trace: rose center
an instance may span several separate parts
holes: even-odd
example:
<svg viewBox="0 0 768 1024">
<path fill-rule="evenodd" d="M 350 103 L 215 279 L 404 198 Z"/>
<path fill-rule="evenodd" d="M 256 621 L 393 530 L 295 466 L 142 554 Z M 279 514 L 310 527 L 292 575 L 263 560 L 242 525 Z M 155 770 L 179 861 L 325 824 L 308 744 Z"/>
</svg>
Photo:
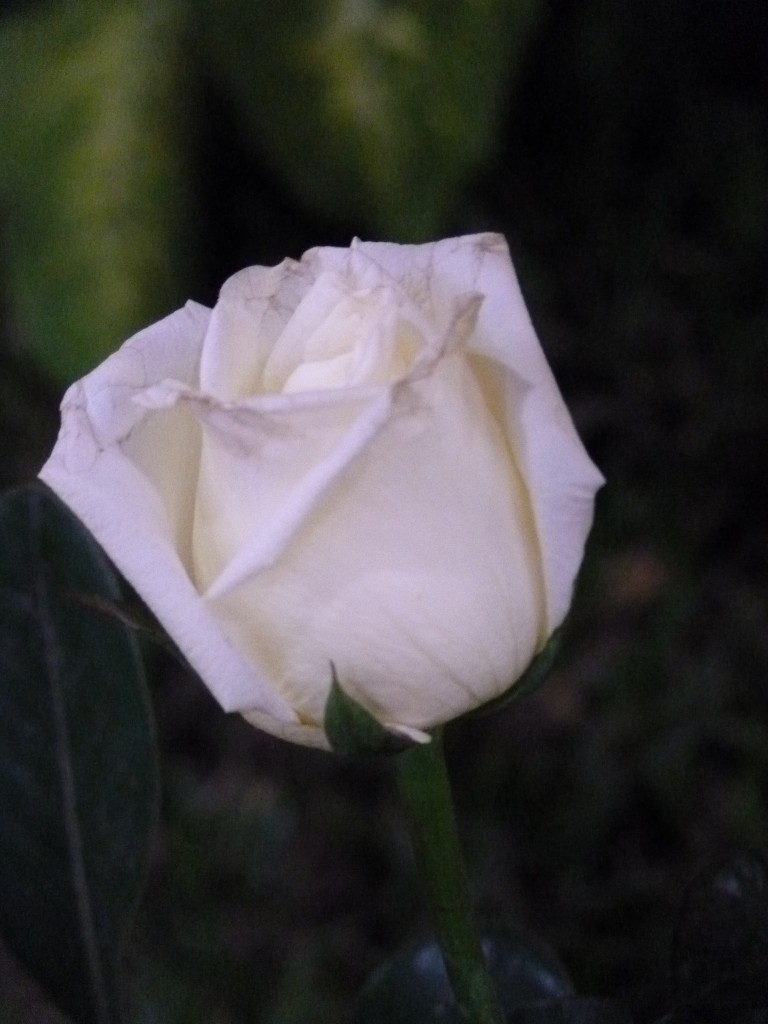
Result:
<svg viewBox="0 0 768 1024">
<path fill-rule="evenodd" d="M 380 295 L 360 293 L 345 298 L 306 339 L 303 358 L 286 377 L 281 389 L 284 394 L 316 390 L 326 390 L 389 384 L 403 376 L 409 369 L 423 344 L 421 333 L 412 323 L 402 317 L 399 309 L 392 304 L 382 302 Z"/>
</svg>

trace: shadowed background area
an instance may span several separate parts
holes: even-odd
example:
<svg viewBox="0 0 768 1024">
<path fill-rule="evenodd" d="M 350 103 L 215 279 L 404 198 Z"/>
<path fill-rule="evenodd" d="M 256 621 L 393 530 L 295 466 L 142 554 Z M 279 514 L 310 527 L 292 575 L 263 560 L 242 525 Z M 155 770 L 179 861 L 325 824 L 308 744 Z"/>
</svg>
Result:
<svg viewBox="0 0 768 1024">
<path fill-rule="evenodd" d="M 768 634 L 766 630 L 768 391 L 768 13 L 759 0 L 476 0 L 223 2 L 50 3 L 6 4 L 0 19 L 0 483 L 31 480 L 53 444 L 62 389 L 138 328 L 193 298 L 211 304 L 226 276 L 250 263 L 272 264 L 318 244 L 347 244 L 353 235 L 410 242 L 487 229 L 506 234 L 535 325 L 588 449 L 608 479 L 561 654 L 547 685 L 496 716 L 456 724 L 448 736 L 460 819 L 479 909 L 489 919 L 509 918 L 538 932 L 558 950 L 581 992 L 652 993 L 664 987 L 673 925 L 684 886 L 698 868 L 738 847 L 768 853 Z M 148 650 L 164 787 L 162 818 L 147 889 L 127 952 L 137 1021 L 320 1024 L 336 1019 L 380 960 L 428 929 L 387 762 L 344 760 L 280 743 L 221 713 L 199 684 L 158 651 Z"/>
</svg>

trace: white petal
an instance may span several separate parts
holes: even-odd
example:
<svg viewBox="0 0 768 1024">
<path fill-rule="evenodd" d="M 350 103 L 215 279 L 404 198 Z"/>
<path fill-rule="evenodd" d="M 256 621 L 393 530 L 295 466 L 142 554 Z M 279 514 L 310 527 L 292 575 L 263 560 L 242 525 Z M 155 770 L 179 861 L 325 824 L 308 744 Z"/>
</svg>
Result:
<svg viewBox="0 0 768 1024">
<path fill-rule="evenodd" d="M 584 544 L 592 522 L 594 494 L 604 482 L 579 439 L 531 323 L 503 235 L 481 234 L 416 245 L 355 241 L 351 249 L 323 248 L 306 255 L 319 267 L 341 273 L 395 280 L 441 331 L 455 313 L 456 296 L 473 292 L 484 297 L 471 343 L 472 349 L 495 363 L 478 371 L 491 403 L 496 404 L 523 480 L 529 492 L 546 586 L 548 631 L 552 631 L 563 619 L 570 604 L 574 580 L 583 556 Z"/>
<path fill-rule="evenodd" d="M 594 494 L 605 481 L 587 454 L 575 430 L 532 325 L 513 268 L 505 240 L 501 235 L 485 234 L 444 240 L 429 246 L 409 247 L 378 243 L 360 243 L 360 249 L 412 290 L 414 264 L 424 268 L 427 291 L 423 300 L 439 319 L 447 315 L 458 293 L 472 291 L 484 296 L 471 342 L 472 350 L 494 362 L 477 367 L 490 404 L 498 408 L 519 469 L 528 490 L 537 532 L 547 597 L 548 632 L 559 626 L 570 605 L 574 580 L 583 556 L 584 544 L 592 522 Z"/>
<path fill-rule="evenodd" d="M 222 287 L 219 300 L 214 310 L 202 357 L 199 383 L 202 390 L 223 400 L 236 400 L 260 391 L 264 368 L 280 336 L 312 282 L 308 271 L 302 264 L 292 260 L 287 260 L 273 268 L 254 266 L 233 275 Z"/>
<path fill-rule="evenodd" d="M 272 689 L 257 667 L 234 647 L 195 589 L 171 545 L 158 529 L 156 499 L 143 477 L 117 452 L 102 452 L 85 473 L 75 474 L 68 472 L 55 450 L 39 475 L 84 523 L 118 568 L 156 615 L 171 637 L 226 710 L 252 709 L 287 723 L 297 721 L 293 711 Z"/>
<path fill-rule="evenodd" d="M 186 307 L 135 335 L 94 371 L 69 389 L 62 402 L 62 424 L 56 448 L 56 456 L 65 470 L 74 474 L 85 474 L 101 452 L 119 448 L 156 488 L 156 521 L 187 563 L 190 554 L 193 490 L 200 445 L 200 429 L 184 410 L 167 412 L 158 417 L 149 417 L 136 399 L 154 381 L 173 374 L 184 381 L 196 381 L 201 345 L 211 314 L 206 307 L 189 302 Z"/>
<path fill-rule="evenodd" d="M 246 721 L 255 727 L 289 742 L 320 749 L 329 750 L 330 746 L 327 738 L 321 726 L 317 724 L 306 724 L 298 721 L 288 722 L 257 712 L 246 712 L 242 715 Z"/>
<path fill-rule="evenodd" d="M 258 453 L 238 451 L 209 433 L 205 447 L 197 495 L 197 533 L 200 538 L 195 557 L 200 585 L 205 585 L 207 598 L 219 597 L 248 578 L 263 572 L 275 564 L 296 532 L 312 514 L 326 492 L 387 421 L 390 409 L 390 391 L 382 388 L 345 429 L 346 411 L 338 408 L 330 432 L 321 433 L 316 420 L 313 433 L 293 427 L 293 451 L 289 454 L 286 444 L 281 445 L 281 458 L 266 461 L 264 447 Z M 231 499 L 224 508 L 219 498 L 223 488 Z M 222 570 L 208 581 L 217 563 Z"/>
<path fill-rule="evenodd" d="M 570 605 L 574 581 L 583 557 L 584 545 L 592 523 L 595 493 L 605 482 L 582 445 L 530 321 L 504 241 L 500 236 L 481 236 L 477 243 L 454 248 L 442 243 L 435 257 L 441 286 L 449 290 L 466 284 L 467 273 L 471 275 L 478 291 L 484 295 L 471 348 L 507 368 L 506 375 L 496 367 L 486 367 L 485 379 L 490 404 L 500 404 L 514 456 L 529 493 L 538 534 L 547 598 L 549 632 L 561 623 Z"/>
<path fill-rule="evenodd" d="M 506 689 L 524 669 L 544 638 L 543 596 L 528 506 L 499 430 L 486 409 L 474 377 L 459 357 L 447 357 L 438 364 L 433 376 L 396 392 L 401 406 L 357 456 L 352 472 L 339 473 L 282 553 L 278 563 L 211 601 L 241 649 L 263 656 L 271 676 L 304 722 L 320 723 L 329 686 L 332 661 L 347 692 L 383 721 L 422 730 L 482 703 Z M 420 391 L 416 401 L 408 391 Z"/>
<path fill-rule="evenodd" d="M 136 393 L 157 383 L 158 377 L 194 377 L 201 339 L 208 320 L 208 311 L 193 305 L 131 339 L 117 353 L 67 393 L 62 408 L 62 426 L 59 439 L 40 476 L 78 516 L 151 609 L 226 710 L 252 709 L 286 723 L 297 721 L 292 709 L 271 687 L 258 664 L 247 659 L 232 644 L 195 589 L 177 550 L 176 506 L 168 487 L 160 488 L 155 478 L 164 467 L 172 475 L 174 460 L 184 463 L 183 447 L 189 440 L 190 432 L 176 434 L 181 450 L 165 445 L 171 451 L 160 455 L 143 439 L 139 446 L 136 439 L 148 418 L 154 431 L 163 418 L 156 413 L 147 418 L 147 410 L 132 400 Z M 186 497 L 190 482 L 174 478 Z"/>
</svg>

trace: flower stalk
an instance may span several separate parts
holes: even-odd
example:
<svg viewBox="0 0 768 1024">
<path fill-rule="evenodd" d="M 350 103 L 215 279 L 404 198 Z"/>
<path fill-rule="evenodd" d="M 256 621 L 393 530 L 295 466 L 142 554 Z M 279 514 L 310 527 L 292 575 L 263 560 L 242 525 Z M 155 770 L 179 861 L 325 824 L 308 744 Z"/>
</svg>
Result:
<svg viewBox="0 0 768 1024">
<path fill-rule="evenodd" d="M 445 757 L 442 728 L 434 731 L 431 743 L 413 747 L 396 757 L 398 786 L 410 826 L 419 873 L 425 889 L 428 906 L 447 972 L 462 1018 L 469 1024 L 503 1024 L 504 1018 L 487 966 L 473 919 L 468 880 L 460 847 Z"/>
</svg>

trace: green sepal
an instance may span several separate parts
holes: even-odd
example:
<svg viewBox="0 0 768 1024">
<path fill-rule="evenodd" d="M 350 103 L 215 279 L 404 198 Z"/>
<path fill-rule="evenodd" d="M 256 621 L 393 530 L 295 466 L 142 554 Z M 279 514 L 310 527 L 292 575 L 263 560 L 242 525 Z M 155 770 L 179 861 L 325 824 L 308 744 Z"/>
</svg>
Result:
<svg viewBox="0 0 768 1024">
<path fill-rule="evenodd" d="M 473 717 L 495 712 L 502 709 L 508 704 L 536 690 L 547 678 L 553 666 L 559 651 L 565 625 L 561 625 L 552 633 L 542 649 L 535 656 L 521 676 L 505 691 L 497 697 L 460 717 Z"/>
<path fill-rule="evenodd" d="M 333 752 L 350 755 L 395 754 L 414 746 L 416 741 L 383 725 L 367 710 L 344 691 L 337 677 L 335 666 L 331 663 L 332 682 L 324 713 L 324 729 Z"/>
</svg>

